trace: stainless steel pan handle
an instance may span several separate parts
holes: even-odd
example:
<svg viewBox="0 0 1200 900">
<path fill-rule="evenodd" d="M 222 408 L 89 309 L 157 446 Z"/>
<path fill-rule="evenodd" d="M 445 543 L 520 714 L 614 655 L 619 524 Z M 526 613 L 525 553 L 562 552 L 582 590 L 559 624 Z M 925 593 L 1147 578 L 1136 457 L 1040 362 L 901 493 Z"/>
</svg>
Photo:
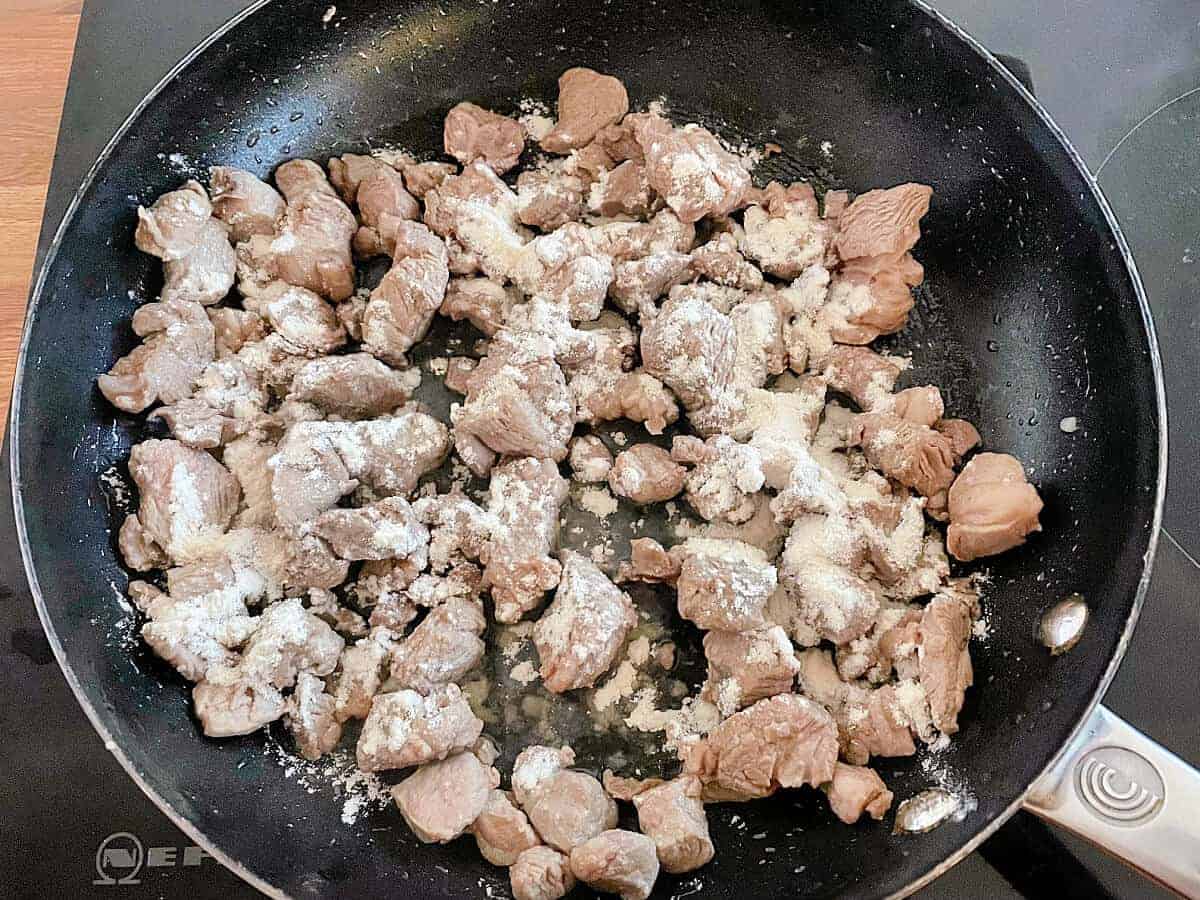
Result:
<svg viewBox="0 0 1200 900">
<path fill-rule="evenodd" d="M 1200 899 L 1200 772 L 1142 734 L 1103 706 L 1098 707 L 1056 763 L 1035 783 L 1023 801 L 1025 809 L 1092 842 L 1153 879 L 1187 897 Z"/>
</svg>

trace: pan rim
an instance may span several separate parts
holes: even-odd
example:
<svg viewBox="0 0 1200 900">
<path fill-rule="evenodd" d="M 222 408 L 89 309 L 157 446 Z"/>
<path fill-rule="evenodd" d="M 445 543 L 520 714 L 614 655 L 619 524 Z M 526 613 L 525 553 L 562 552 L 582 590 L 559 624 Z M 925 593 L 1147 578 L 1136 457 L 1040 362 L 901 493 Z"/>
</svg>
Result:
<svg viewBox="0 0 1200 900">
<path fill-rule="evenodd" d="M 20 404 L 30 342 L 29 323 L 37 310 L 49 272 L 83 198 L 112 153 L 147 108 L 188 67 L 222 37 L 275 0 L 256 0 L 222 24 L 173 65 L 122 121 L 87 172 L 67 208 L 46 251 L 30 293 L 17 360 L 8 421 L 10 482 L 15 523 L 24 572 L 40 619 L 57 662 L 73 694 L 99 737 L 139 789 L 184 833 L 240 878 L 269 897 L 288 896 L 228 855 L 146 781 L 109 732 L 81 686 L 47 610 L 34 565 L 25 520 L 20 467 Z M 1142 280 L 1124 232 L 1095 176 L 1073 143 L 1035 95 L 980 41 L 925 0 L 905 0 L 911 6 L 939 24 L 983 60 L 998 77 L 1015 90 L 1060 145 L 1082 177 L 1112 233 L 1134 291 L 1148 344 L 1158 420 L 1158 460 L 1154 510 L 1142 571 L 1132 605 L 1114 653 L 1065 743 L 1056 751 L 1036 778 L 994 819 L 929 870 L 888 896 L 898 898 L 908 897 L 946 873 L 991 836 L 1022 807 L 1034 783 L 1058 763 L 1102 699 L 1123 660 L 1145 602 L 1160 537 L 1167 483 L 1168 431 L 1165 383 L 1157 333 Z"/>
</svg>

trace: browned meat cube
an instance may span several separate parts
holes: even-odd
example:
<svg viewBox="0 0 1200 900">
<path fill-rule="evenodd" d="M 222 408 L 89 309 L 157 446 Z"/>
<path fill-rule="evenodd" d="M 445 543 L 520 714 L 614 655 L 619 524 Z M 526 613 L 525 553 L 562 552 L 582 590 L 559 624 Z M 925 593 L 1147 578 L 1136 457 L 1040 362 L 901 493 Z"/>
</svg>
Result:
<svg viewBox="0 0 1200 900">
<path fill-rule="evenodd" d="M 271 235 L 275 233 L 285 212 L 285 202 L 275 189 L 249 172 L 231 167 L 217 166 L 209 169 L 212 194 L 212 215 L 226 224 L 229 229 L 229 236 L 234 243 L 240 243 L 255 235 Z"/>
<path fill-rule="evenodd" d="M 831 715 L 824 707 L 804 697 L 790 694 L 767 698 L 726 719 L 689 751 L 684 770 L 699 777 L 704 786 L 704 798 L 708 801 L 738 801 L 767 796 L 781 787 L 817 786 L 832 779 L 838 752 L 837 728 Z"/>
<path fill-rule="evenodd" d="M 126 412 L 141 412 L 156 402 L 175 403 L 190 397 L 197 379 L 214 356 L 214 329 L 202 306 L 190 302 L 171 301 L 143 306 L 139 311 L 154 312 L 153 319 L 135 316 L 135 328 L 145 342 L 116 362 L 108 374 L 99 376 L 97 382 L 99 389 L 114 406 Z"/>
<path fill-rule="evenodd" d="M 768 629 L 738 633 L 711 631 L 704 636 L 703 644 L 708 666 L 708 677 L 704 693 L 724 715 L 729 715 L 766 697 L 791 692 L 799 667 L 791 642 L 781 626 L 774 626 Z"/>
<path fill-rule="evenodd" d="M 691 538 L 672 552 L 680 555 L 681 565 L 677 585 L 679 614 L 705 629 L 736 632 L 761 628 L 765 625 L 764 612 L 767 600 L 777 587 L 776 570 L 761 550 L 736 540 L 714 540 Z"/>
<path fill-rule="evenodd" d="M 444 758 L 451 754 L 472 747 L 482 732 L 482 723 L 474 714 L 458 686 L 449 684 L 425 696 L 411 690 L 403 690 L 375 695 L 358 741 L 356 750 L 358 767 L 366 772 L 405 768 Z"/>
<path fill-rule="evenodd" d="M 149 209 L 138 206 L 138 223 L 135 233 L 135 245 L 142 251 L 166 261 L 181 259 L 190 253 L 200 238 L 200 234 L 212 216 L 213 208 L 206 191 L 197 181 L 189 180 L 181 189 L 162 194 Z"/>
<path fill-rule="evenodd" d="M 629 102 L 625 86 L 616 78 L 581 66 L 567 69 L 559 78 L 558 120 L 555 126 L 540 142 L 542 147 L 551 152 L 564 154 L 589 144 L 601 129 L 616 124 L 628 112 Z"/>
<path fill-rule="evenodd" d="M 461 835 L 478 817 L 485 807 L 492 784 L 493 770 L 489 771 L 471 752 L 461 752 L 440 761 L 424 764 L 413 774 L 392 788 L 392 795 L 405 821 L 419 840 L 428 843 L 445 843 Z"/>
<path fill-rule="evenodd" d="M 722 216 L 739 207 L 751 185 L 749 174 L 740 161 L 721 146 L 712 133 L 695 123 L 676 128 L 660 116 L 648 115 L 634 125 L 635 136 L 644 151 L 650 184 L 683 222 L 695 222 L 705 216 Z"/>
<path fill-rule="evenodd" d="M 715 855 L 701 796 L 701 783 L 695 776 L 681 775 L 675 779 L 641 792 L 633 798 L 641 831 L 654 841 L 659 862 L 665 871 L 678 874 L 696 869 L 708 863 Z"/>
<path fill-rule="evenodd" d="M 576 222 L 583 216 L 585 185 L 583 179 L 572 173 L 547 169 L 531 169 L 522 173 L 517 179 L 518 213 L 521 223 L 547 231 L 552 231 L 569 222 Z"/>
<path fill-rule="evenodd" d="M 352 560 L 379 559 L 427 559 L 430 532 L 417 518 L 408 502 L 403 497 L 391 497 L 359 508 L 329 510 L 317 518 L 312 525 L 312 533 L 328 541 L 334 552 L 343 559 Z"/>
<path fill-rule="evenodd" d="M 615 827 L 617 820 L 617 808 L 615 803 L 604 791 L 600 781 L 585 773 L 573 770 L 562 770 L 546 778 L 537 785 L 524 808 L 533 827 L 546 843 L 565 853 L 605 830 Z"/>
<path fill-rule="evenodd" d="M 305 364 L 294 376 L 287 398 L 312 404 L 328 414 L 334 414 L 347 419 L 366 419 L 392 412 L 406 403 L 419 382 L 418 370 L 397 371 L 390 368 L 365 352 L 319 358 Z"/>
<path fill-rule="evenodd" d="M 641 349 L 645 370 L 671 388 L 684 406 L 691 411 L 709 405 L 730 382 L 737 345 L 736 333 L 732 321 L 699 298 L 679 296 L 668 299 L 655 318 L 644 324 L 641 336 Z"/>
<path fill-rule="evenodd" d="M 549 847 L 537 846 L 522 852 L 510 870 L 510 881 L 514 900 L 558 900 L 574 888 L 576 880 L 570 869 L 569 860 L 567 856 Z"/>
<path fill-rule="evenodd" d="M 226 530 L 238 508 L 240 492 L 237 482 L 227 469 L 206 452 L 189 448 L 174 440 L 148 440 L 134 446 L 129 463 L 130 474 L 138 488 L 140 500 L 137 516 L 145 537 L 163 550 L 175 561 L 185 561 L 206 550 L 206 544 Z"/>
<path fill-rule="evenodd" d="M 450 278 L 439 312 L 455 321 L 466 319 L 480 331 L 490 337 L 495 335 L 505 323 L 511 310 L 521 299 L 515 288 L 504 286 L 487 278 Z"/>
<path fill-rule="evenodd" d="M 486 625 L 481 606 L 475 602 L 453 597 L 431 611 L 404 641 L 393 647 L 391 658 L 391 676 L 396 684 L 427 694 L 442 685 L 457 681 L 475 666 L 483 656 L 485 645 L 480 638 Z"/>
<path fill-rule="evenodd" d="M 599 890 L 617 894 L 624 900 L 645 900 L 651 893 L 659 871 L 659 865 L 654 842 L 643 834 L 611 828 L 571 850 L 571 868 L 576 878 Z"/>
<path fill-rule="evenodd" d="M 497 114 L 471 103 L 463 102 L 452 107 L 444 120 L 443 137 L 445 152 L 465 165 L 480 159 L 498 174 L 503 174 L 515 166 L 524 147 L 524 133 L 520 123 L 513 119 Z"/>
<path fill-rule="evenodd" d="M 541 602 L 546 591 L 558 585 L 561 566 L 549 554 L 557 545 L 559 511 L 568 494 L 570 484 L 560 475 L 553 461 L 522 458 L 503 463 L 493 471 L 489 489 L 488 511 L 498 523 L 492 532 L 491 543 L 485 560 L 484 583 L 491 588 L 497 622 L 512 623 Z"/>
<path fill-rule="evenodd" d="M 588 558 L 575 552 L 565 551 L 561 554 L 562 573 L 554 600 L 534 627 L 533 639 L 541 661 L 541 674 L 547 690 L 557 693 L 593 685 L 611 666 L 629 630 L 637 624 L 637 616 L 631 600 Z"/>
<path fill-rule="evenodd" d="M 317 676 L 303 671 L 298 676 L 295 690 L 287 702 L 287 721 L 301 755 L 310 760 L 315 760 L 333 750 L 340 740 L 342 728 L 334 713 L 336 700 L 325 691 L 323 681 Z"/>
<path fill-rule="evenodd" d="M 652 444 L 637 444 L 618 454 L 608 476 L 608 483 L 614 493 L 640 504 L 663 502 L 679 494 L 683 487 L 688 471 L 672 460 L 670 453 L 663 448 Z"/>
<path fill-rule="evenodd" d="M 540 845 L 541 841 L 523 812 L 514 805 L 508 793 L 495 788 L 489 792 L 487 802 L 481 814 L 471 826 L 470 831 L 474 836 L 480 852 L 488 862 L 498 866 L 512 866 L 526 849 Z"/>
<path fill-rule="evenodd" d="M 372 293 L 363 315 L 362 330 L 364 349 L 385 361 L 398 365 L 403 363 L 405 353 L 424 336 L 444 298 L 449 278 L 448 260 L 445 245 L 421 223 L 402 221 L 396 225 L 392 266 Z"/>
<path fill-rule="evenodd" d="M 892 804 L 893 794 L 874 770 L 866 767 L 852 766 L 837 762 L 832 780 L 826 789 L 831 809 L 840 820 L 847 824 L 854 824 L 866 811 L 874 820 L 881 820 Z"/>
<path fill-rule="evenodd" d="M 948 496 L 950 525 L 947 531 L 947 549 L 958 559 L 966 561 L 1003 552 L 1024 543 L 1027 534 L 1041 529 L 1038 517 L 1043 504 L 1035 488 L 1028 483 L 1021 463 L 1009 454 L 981 453 L 972 458 L 951 485 Z"/>
</svg>

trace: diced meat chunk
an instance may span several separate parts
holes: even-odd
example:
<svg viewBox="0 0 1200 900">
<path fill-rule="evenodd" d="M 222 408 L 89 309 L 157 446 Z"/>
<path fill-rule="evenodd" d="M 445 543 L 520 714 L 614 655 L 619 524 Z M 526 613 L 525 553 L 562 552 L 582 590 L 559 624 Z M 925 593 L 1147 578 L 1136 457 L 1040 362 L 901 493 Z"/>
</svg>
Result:
<svg viewBox="0 0 1200 900">
<path fill-rule="evenodd" d="M 541 602 L 545 593 L 559 583 L 561 565 L 549 555 L 558 543 L 558 513 L 568 494 L 569 486 L 552 461 L 523 458 L 503 463 L 494 470 L 490 481 L 488 510 L 497 522 L 485 562 L 484 583 L 491 588 L 497 622 L 512 623 Z"/>
<path fill-rule="evenodd" d="M 212 215 L 226 224 L 229 229 L 229 236 L 234 243 L 240 243 L 255 235 L 271 235 L 275 233 L 285 212 L 284 200 L 275 189 L 251 173 L 237 168 L 222 166 L 210 167 L 210 182 L 212 194 Z"/>
<path fill-rule="evenodd" d="M 641 831 L 653 840 L 659 862 L 665 871 L 678 874 L 696 869 L 708 863 L 714 857 L 714 849 L 701 796 L 701 783 L 695 776 L 681 775 L 675 779 L 641 792 L 633 798 Z"/>
<path fill-rule="evenodd" d="M 718 235 L 708 242 L 691 252 L 691 266 L 695 273 L 720 285 L 743 291 L 757 291 L 763 287 L 763 277 L 759 269 L 747 261 L 738 250 L 736 238 L 727 232 Z"/>
<path fill-rule="evenodd" d="M 935 430 L 909 422 L 891 413 L 863 413 L 854 417 L 850 437 L 851 445 L 861 446 L 870 463 L 889 477 L 931 499 L 936 507 L 945 508 L 946 493 L 955 479 L 955 457 L 949 439 Z"/>
<path fill-rule="evenodd" d="M 554 599 L 534 628 L 533 639 L 541 661 L 541 673 L 546 689 L 556 693 L 591 686 L 610 668 L 629 630 L 637 624 L 637 616 L 631 600 L 588 558 L 575 552 L 563 551 L 562 556 L 562 573 Z"/>
<path fill-rule="evenodd" d="M 355 203 L 360 185 L 381 167 L 393 168 L 378 157 L 359 154 L 345 154 L 340 157 L 331 157 L 328 161 L 328 180 L 347 204 Z"/>
<path fill-rule="evenodd" d="M 736 540 L 716 540 L 692 538 L 677 549 L 682 560 L 677 585 L 679 615 L 706 629 L 735 632 L 761 628 L 765 625 L 764 612 L 767 601 L 777 586 L 776 570 L 761 550 Z"/>
<path fill-rule="evenodd" d="M 162 194 L 150 208 L 138 207 L 138 221 L 134 239 L 137 249 L 166 261 L 180 259 L 190 253 L 200 238 L 200 234 L 212 216 L 213 209 L 207 192 L 197 181 L 189 180 L 181 189 Z"/>
<path fill-rule="evenodd" d="M 471 829 L 481 854 L 488 862 L 498 866 L 512 866 L 526 849 L 540 845 L 541 841 L 529 822 L 525 813 L 515 806 L 506 792 L 494 788 L 489 793 L 487 802 L 482 812 L 472 825 Z"/>
<path fill-rule="evenodd" d="M 493 514 L 482 509 L 456 487 L 448 493 L 433 497 L 421 497 L 412 504 L 418 518 L 430 528 L 430 546 L 429 555 L 432 571 L 441 573 L 463 560 L 479 560 L 486 554 L 490 540 L 499 523 Z"/>
<path fill-rule="evenodd" d="M 973 448 L 981 443 L 981 437 L 978 431 L 971 423 L 961 419 L 949 418 L 942 418 L 933 425 L 934 429 L 943 434 L 949 439 L 956 458 L 961 459 Z"/>
<path fill-rule="evenodd" d="M 481 637 L 486 625 L 481 606 L 473 601 L 454 597 L 431 611 L 404 641 L 394 647 L 391 657 L 391 677 L 396 684 L 424 694 L 430 693 L 439 687 L 459 680 L 479 662 L 486 648 Z"/>
<path fill-rule="evenodd" d="M 354 353 L 348 355 L 324 357 L 310 361 L 299 369 L 293 379 L 287 398 L 312 404 L 328 414 L 335 414 L 346 419 L 368 419 L 391 412 L 404 405 L 419 382 L 419 372 L 415 370 L 398 371 L 390 368 L 367 353 Z"/>
<path fill-rule="evenodd" d="M 911 250 L 920 237 L 920 220 L 928 210 L 933 190 L 927 186 L 913 183 L 906 183 L 892 188 L 871 190 L 855 198 L 838 218 L 838 232 L 835 241 L 839 256 L 844 260 L 883 256 L 896 256 Z"/>
<path fill-rule="evenodd" d="M 395 255 L 396 245 L 400 241 L 399 232 L 402 222 L 420 219 L 419 202 L 406 190 L 402 174 L 382 163 L 378 163 L 374 168 L 358 185 L 356 199 L 362 224 L 353 238 L 354 249 L 362 256 L 368 257 L 380 254 Z"/>
<path fill-rule="evenodd" d="M 616 800 L 631 802 L 640 794 L 665 783 L 664 779 L 654 778 L 640 779 L 618 776 L 609 769 L 605 769 L 602 775 L 602 783 L 606 792 Z"/>
<path fill-rule="evenodd" d="M 567 70 L 559 77 L 558 120 L 553 129 L 540 140 L 541 146 L 548 151 L 564 154 L 589 144 L 601 129 L 619 122 L 629 109 L 628 95 L 624 86 L 617 78 L 582 67 L 574 67 Z"/>
<path fill-rule="evenodd" d="M 244 645 L 237 669 L 252 680 L 262 680 L 280 689 L 293 686 L 299 673 L 306 672 L 325 677 L 333 672 L 345 643 L 327 624 L 305 609 L 298 597 L 277 602 L 268 607 L 259 619 L 257 628 Z"/>
<path fill-rule="evenodd" d="M 767 698 L 726 719 L 689 751 L 684 772 L 695 774 L 704 785 L 704 798 L 709 801 L 745 800 L 770 795 L 781 787 L 817 786 L 832 779 L 838 752 L 837 730 L 833 718 L 824 707 L 804 697 L 788 694 Z"/>
<path fill-rule="evenodd" d="M 591 185 L 588 201 L 589 208 L 604 217 L 630 216 L 641 218 L 648 217 L 660 203 L 649 183 L 645 164 L 640 160 L 629 159 L 610 170 L 601 171 L 597 180 Z"/>
<path fill-rule="evenodd" d="M 573 430 L 575 414 L 574 403 L 549 341 L 520 337 L 502 331 L 493 341 L 490 351 L 467 379 L 468 391 L 465 402 L 451 414 L 457 446 L 463 438 L 474 438 L 497 454 L 563 460 L 567 453 L 567 443 Z"/>
<path fill-rule="evenodd" d="M 638 259 L 653 254 L 670 252 L 687 253 L 693 248 L 696 230 L 692 222 L 684 222 L 669 209 L 664 209 L 655 214 L 649 222 L 611 222 L 590 229 L 596 248 L 616 261 L 624 261 Z"/>
<path fill-rule="evenodd" d="M 392 788 L 392 796 L 405 821 L 419 840 L 428 843 L 446 843 L 461 835 L 478 817 L 485 807 L 489 793 L 493 786 L 490 772 L 471 752 L 461 752 L 442 760 L 426 764 Z"/>
<path fill-rule="evenodd" d="M 323 680 L 312 673 L 303 672 L 298 675 L 295 690 L 287 704 L 288 723 L 302 756 L 310 760 L 315 760 L 333 750 L 340 740 L 342 728 L 335 715 L 335 698 L 325 692 Z"/>
<path fill-rule="evenodd" d="M 531 169 L 522 173 L 517 179 L 518 215 L 521 223 L 550 232 L 570 222 L 578 221 L 583 215 L 585 185 L 583 179 L 574 174 L 546 169 Z"/>
<path fill-rule="evenodd" d="M 254 299 L 254 305 L 271 325 L 275 332 L 290 345 L 293 353 L 309 356 L 330 353 L 346 343 L 346 332 L 333 307 L 314 292 L 282 282 L 275 282 L 262 290 Z"/>
<path fill-rule="evenodd" d="M 633 538 L 630 543 L 630 560 L 622 564 L 619 575 L 619 580 L 633 580 L 651 582 L 675 583 L 680 573 L 680 563 L 657 542 L 651 538 Z"/>
<path fill-rule="evenodd" d="M 364 349 L 386 362 L 399 365 L 404 363 L 404 354 L 423 337 L 443 301 L 449 279 L 448 257 L 444 243 L 420 223 L 403 221 L 396 224 L 392 266 L 371 294 L 363 315 L 362 332 Z"/>
<path fill-rule="evenodd" d="M 654 841 L 640 833 L 611 828 L 571 850 L 571 868 L 576 878 L 599 890 L 617 894 L 624 900 L 645 900 L 651 893 L 659 871 L 659 864 Z"/>
<path fill-rule="evenodd" d="M 190 397 L 197 379 L 214 356 L 214 328 L 202 306 L 190 302 L 168 301 L 141 307 L 134 319 L 135 330 L 145 339 L 143 343 L 115 363 L 111 370 L 97 379 L 99 390 L 113 405 L 125 412 L 138 413 L 160 401 L 169 405 Z"/>
<path fill-rule="evenodd" d="M 456 174 L 457 168 L 454 164 L 434 161 L 420 163 L 410 162 L 401 167 L 407 189 L 416 197 L 423 198 L 428 191 L 438 188 L 449 178 Z"/>
<path fill-rule="evenodd" d="M 718 435 L 703 441 L 691 436 L 677 436 L 673 441 L 672 456 L 675 460 L 694 465 L 687 477 L 685 498 L 704 519 L 711 521 L 721 519 L 740 524 L 753 516 L 755 508 L 752 497 L 763 487 L 765 478 L 762 468 L 760 454 L 754 447 L 738 443 L 725 435 Z"/>
<path fill-rule="evenodd" d="M 655 300 L 668 293 L 671 287 L 688 280 L 692 276 L 691 258 L 685 254 L 670 250 L 648 255 L 638 259 L 619 262 L 615 265 L 613 279 L 608 289 L 609 295 L 620 308 L 630 313 L 639 312 L 645 317 L 654 316 Z"/>
<path fill-rule="evenodd" d="M 266 324 L 261 317 L 253 312 L 225 307 L 213 307 L 206 311 L 214 330 L 215 357 L 220 359 L 236 354 L 244 345 L 262 340 L 267 333 Z"/>
<path fill-rule="evenodd" d="M 568 460 L 575 480 L 585 483 L 596 483 L 606 481 L 613 462 L 613 456 L 600 438 L 594 435 L 586 435 L 571 439 Z"/>
<path fill-rule="evenodd" d="M 450 278 L 439 312 L 455 321 L 467 320 L 479 330 L 489 337 L 493 336 L 501 329 L 508 317 L 511 309 L 519 302 L 520 296 L 514 288 L 504 286 L 487 278 Z"/>
<path fill-rule="evenodd" d="M 660 116 L 650 115 L 638 121 L 634 128 L 636 139 L 643 149 L 650 183 L 683 222 L 694 222 L 705 216 L 722 216 L 739 207 L 751 185 L 749 174 L 738 159 L 723 148 L 711 132 L 695 123 L 676 128 Z"/>
<path fill-rule="evenodd" d="M 465 165 L 480 159 L 498 174 L 503 174 L 515 166 L 524 147 L 524 133 L 520 123 L 513 119 L 500 115 L 468 102 L 462 102 L 451 108 L 444 121 L 443 138 L 445 152 Z"/>
<path fill-rule="evenodd" d="M 705 693 L 724 715 L 729 715 L 766 697 L 791 692 L 799 667 L 790 639 L 781 627 L 777 625 L 767 629 L 737 633 L 710 631 L 704 636 L 703 645 L 708 664 L 708 680 Z"/>
<path fill-rule="evenodd" d="M 140 501 L 137 517 L 145 540 L 149 540 L 175 560 L 183 561 L 205 551 L 206 543 L 226 530 L 237 510 L 240 494 L 238 483 L 228 470 L 206 452 L 189 448 L 174 440 L 148 440 L 134 446 L 129 463 L 130 474 L 138 488 Z"/>
<path fill-rule="evenodd" d="M 558 900 L 574 888 L 575 881 L 567 856 L 549 847 L 539 846 L 523 851 L 510 869 L 510 883 L 515 900 Z"/>
<path fill-rule="evenodd" d="M 163 264 L 164 282 L 161 296 L 166 300 L 193 302 L 208 306 L 219 302 L 227 296 L 236 278 L 237 256 L 224 227 L 216 219 L 209 219 L 201 229 L 195 242 L 187 254 L 178 258 L 165 260 Z"/>
<path fill-rule="evenodd" d="M 781 304 L 771 295 L 756 295 L 733 308 L 729 315 L 735 329 L 737 340 L 733 379 L 738 386 L 751 389 L 762 387 L 770 376 L 782 373 L 787 367 L 787 351 L 784 343 Z"/>
<path fill-rule="evenodd" d="M 333 678 L 334 714 L 340 723 L 354 718 L 365 719 L 371 709 L 373 697 L 377 694 L 383 682 L 388 656 L 387 648 L 378 640 L 367 638 L 344 648 L 339 663 L 339 669 Z"/>
<path fill-rule="evenodd" d="M 730 382 L 737 345 L 736 333 L 732 321 L 699 298 L 679 296 L 670 298 L 664 303 L 657 316 L 645 324 L 641 336 L 641 349 L 645 370 L 670 387 L 688 411 L 710 405 Z"/>
<path fill-rule="evenodd" d="M 592 321 L 599 316 L 614 276 L 613 264 L 609 257 L 597 247 L 590 229 L 578 223 L 569 223 L 551 233 L 537 236 L 519 251 L 509 275 L 517 286 L 527 294 L 553 301 L 557 305 L 565 307 L 572 322 Z"/>
<path fill-rule="evenodd" d="M 663 502 L 679 494 L 687 476 L 687 471 L 673 460 L 670 453 L 662 447 L 647 443 L 634 445 L 618 454 L 608 476 L 608 483 L 614 493 L 640 504 Z"/>
<path fill-rule="evenodd" d="M 822 358 L 823 376 L 829 387 L 850 397 L 861 409 L 869 411 L 892 402 L 891 393 L 897 379 L 903 370 L 903 361 L 876 353 L 868 348 L 837 345 Z"/>
<path fill-rule="evenodd" d="M 842 822 L 849 824 L 856 823 L 865 812 L 876 820 L 881 820 L 892 804 L 893 794 L 874 770 L 870 768 L 847 765 L 838 761 L 831 782 L 826 789 L 831 809 Z"/>
<path fill-rule="evenodd" d="M 516 801 L 523 807 L 528 807 L 532 802 L 536 792 L 545 781 L 575 762 L 575 757 L 571 748 L 565 746 L 558 749 L 541 745 L 532 745 L 523 749 L 515 759 L 511 782 Z"/>
<path fill-rule="evenodd" d="M 450 754 L 470 748 L 482 732 L 482 723 L 474 714 L 458 686 L 449 684 L 425 696 L 409 689 L 374 696 L 356 748 L 358 766 L 362 771 L 369 772 L 404 768 L 446 758 Z"/>
<path fill-rule="evenodd" d="M 966 688 L 972 684 L 973 674 L 968 645 L 971 634 L 972 618 L 967 606 L 954 597 L 937 596 L 926 606 L 919 625 L 919 669 L 920 683 L 929 701 L 933 725 L 947 735 L 958 731 L 957 715 L 964 702 Z"/>
<path fill-rule="evenodd" d="M 801 182 L 786 186 L 772 181 L 763 192 L 760 202 L 747 207 L 743 220 L 743 232 L 738 239 L 742 252 L 758 263 L 765 272 L 783 279 L 795 279 L 809 266 L 820 264 L 825 256 L 829 229 L 819 216 L 816 198 L 811 185 Z"/>
<path fill-rule="evenodd" d="M 971 459 L 950 487 L 948 498 L 950 525 L 947 531 L 947 549 L 959 560 L 968 561 L 984 556 L 997 554 L 1022 544 L 1029 533 L 1041 530 L 1038 515 L 1044 505 L 1035 488 L 1028 483 L 1021 463 L 1009 454 L 981 453 Z"/>
<path fill-rule="evenodd" d="M 931 384 L 902 390 L 893 395 L 891 402 L 892 411 L 902 419 L 927 427 L 934 427 L 942 418 L 944 411 L 944 405 L 940 390 Z M 956 456 L 963 455 L 956 452 Z"/>
<path fill-rule="evenodd" d="M 317 518 L 312 525 L 312 533 L 326 540 L 337 555 L 346 560 L 428 558 L 429 531 L 417 518 L 408 502 L 403 497 L 392 497 L 358 508 L 329 510 Z"/>
<path fill-rule="evenodd" d="M 277 689 L 267 683 L 238 680 L 227 680 L 202 681 L 194 687 L 192 693 L 194 708 L 206 737 L 221 738 L 250 734 L 281 717 L 286 712 L 286 702 Z"/>
<path fill-rule="evenodd" d="M 618 814 L 616 804 L 605 792 L 600 782 L 591 775 L 579 771 L 564 769 L 546 778 L 537 785 L 525 807 L 529 820 L 543 841 L 565 853 L 605 830 L 615 827 Z"/>
</svg>

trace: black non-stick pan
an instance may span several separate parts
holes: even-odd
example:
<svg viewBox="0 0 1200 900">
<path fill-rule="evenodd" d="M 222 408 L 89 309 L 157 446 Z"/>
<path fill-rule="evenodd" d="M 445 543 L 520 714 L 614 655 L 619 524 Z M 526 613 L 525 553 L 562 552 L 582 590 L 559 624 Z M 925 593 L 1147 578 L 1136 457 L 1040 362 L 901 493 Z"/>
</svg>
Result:
<svg viewBox="0 0 1200 900">
<path fill-rule="evenodd" d="M 1099 840 L 1183 891 L 1200 892 L 1193 812 L 1200 807 L 1195 773 L 1096 706 L 1127 645 L 1148 581 L 1165 484 L 1165 416 L 1160 368 L 1148 310 L 1125 240 L 1084 165 L 1030 94 L 986 51 L 923 5 L 901 2 L 655 3 L 650 0 L 381 2 L 323 1 L 262 3 L 224 28 L 171 73 L 124 125 L 90 173 L 59 231 L 33 294 L 12 410 L 12 470 L 17 524 L 31 588 L 61 666 L 97 729 L 137 782 L 182 828 L 257 888 L 290 895 L 475 896 L 506 891 L 504 873 L 483 863 L 469 837 L 444 847 L 419 845 L 390 808 L 345 826 L 333 788 L 303 786 L 264 750 L 263 734 L 222 742 L 204 740 L 189 712 L 188 686 L 128 636 L 136 623 L 118 598 L 127 581 L 113 546 L 114 511 L 103 473 L 122 463 L 147 426 L 104 403 L 93 380 L 135 343 L 127 319 L 158 290 L 158 264 L 133 250 L 134 209 L 212 163 L 238 165 L 265 176 L 283 159 L 334 155 L 385 143 L 434 151 L 446 109 L 463 98 L 506 112 L 523 96 L 553 101 L 559 72 L 584 64 L 621 76 L 636 106 L 664 95 L 677 114 L 786 150 L 769 174 L 861 189 L 914 179 L 936 189 L 917 252 L 929 276 L 908 329 L 888 344 L 914 353 L 913 382 L 944 385 L 950 410 L 979 424 L 986 445 L 1025 460 L 1046 502 L 1043 531 L 1022 548 L 993 560 L 985 607 L 991 633 L 974 651 L 976 675 L 955 741 L 930 767 L 917 760 L 885 760 L 881 770 L 900 800 L 949 775 L 975 808 L 926 835 L 892 835 L 889 821 L 847 827 L 835 821 L 817 791 L 787 792 L 765 802 L 710 807 L 717 858 L 695 874 L 660 879 L 658 894 L 720 897 L 882 895 L 910 892 L 952 866 L 1022 805 Z M 1045 607 L 1075 592 L 1087 599 L 1091 619 L 1078 647 L 1053 658 L 1036 638 L 1036 623 Z M 1164 660 L 1164 677 L 1191 677 L 1185 660 Z M 1068 416 L 1080 423 L 1072 434 L 1058 426 Z"/>
</svg>

